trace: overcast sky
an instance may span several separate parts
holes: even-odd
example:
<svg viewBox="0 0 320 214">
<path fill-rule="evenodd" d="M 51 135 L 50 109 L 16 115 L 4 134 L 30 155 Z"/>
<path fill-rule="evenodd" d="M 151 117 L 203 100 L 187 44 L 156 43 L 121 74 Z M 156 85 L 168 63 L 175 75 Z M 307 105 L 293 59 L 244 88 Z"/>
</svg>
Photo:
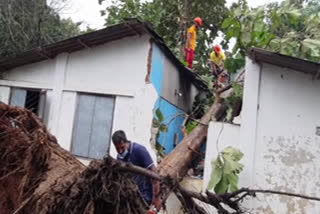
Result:
<svg viewBox="0 0 320 214">
<path fill-rule="evenodd" d="M 98 0 L 70 0 L 70 2 L 69 9 L 64 11 L 62 15 L 64 17 L 71 17 L 74 21 L 78 22 L 81 21 L 85 23 L 81 26 L 84 29 L 88 26 L 92 28 L 98 29 L 103 27 L 104 21 L 104 20 L 100 15 L 100 10 L 102 10 L 106 8 L 106 3 L 102 6 L 98 5 Z M 283 0 L 247 0 L 249 5 L 249 6 L 254 7 L 262 5 L 268 3 L 276 1 L 278 1 L 279 2 Z M 231 5 L 232 2 L 236 2 L 238 0 L 227 0 L 227 5 Z M 107 2 L 111 0 L 109 0 L 104 1 Z"/>
</svg>

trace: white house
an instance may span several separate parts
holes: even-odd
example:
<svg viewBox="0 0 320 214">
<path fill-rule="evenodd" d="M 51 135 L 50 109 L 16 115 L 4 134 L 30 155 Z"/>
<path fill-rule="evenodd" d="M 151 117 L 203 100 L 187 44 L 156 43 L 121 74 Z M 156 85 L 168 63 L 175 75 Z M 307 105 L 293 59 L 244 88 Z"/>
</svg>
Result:
<svg viewBox="0 0 320 214">
<path fill-rule="evenodd" d="M 240 187 L 246 187 L 275 190 L 319 197 L 320 189 L 320 84 L 319 76 L 320 72 L 320 64 L 311 62 L 296 58 L 253 48 L 249 52 L 250 59 L 247 59 L 245 78 L 243 102 L 240 125 L 216 123 L 212 122 L 209 127 L 208 140 L 212 144 L 207 144 L 205 170 L 205 183 L 208 183 L 211 170 L 210 161 L 218 155 L 217 147 L 220 151 L 225 147 L 230 146 L 239 147 L 244 154 L 243 163 L 245 167 L 240 176 Z M 295 214 L 308 213 L 320 213 L 320 203 L 299 198 L 274 195 L 259 195 L 256 199 L 247 200 L 245 204 L 246 208 L 251 209 L 251 213 L 261 213 L 276 214 L 286 213 Z"/>
<path fill-rule="evenodd" d="M 144 144 L 150 152 L 152 152 L 150 144 L 152 121 L 155 109 L 160 108 L 166 119 L 171 121 L 168 132 L 160 134 L 160 143 L 166 148 L 166 152 L 170 152 L 173 148 L 175 143 L 182 139 L 181 126 L 184 117 L 172 117 L 177 114 L 188 113 L 191 109 L 194 98 L 198 93 L 206 88 L 196 75 L 182 65 L 164 43 L 162 39 L 154 32 L 148 24 L 135 19 L 130 19 L 124 23 L 48 45 L 22 54 L 16 57 L 8 59 L 0 59 L 0 100 L 3 102 L 32 109 L 42 118 L 50 130 L 57 138 L 61 146 L 83 160 L 103 157 L 109 149 L 112 133 L 120 128 L 126 132 L 130 140 Z M 115 154 L 115 150 L 111 148 L 111 154 Z"/>
</svg>

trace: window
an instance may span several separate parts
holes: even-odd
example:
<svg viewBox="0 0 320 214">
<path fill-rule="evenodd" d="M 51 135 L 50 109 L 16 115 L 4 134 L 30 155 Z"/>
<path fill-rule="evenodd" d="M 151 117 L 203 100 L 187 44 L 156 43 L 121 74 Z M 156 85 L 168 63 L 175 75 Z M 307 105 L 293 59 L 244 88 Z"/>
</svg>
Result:
<svg viewBox="0 0 320 214">
<path fill-rule="evenodd" d="M 46 98 L 46 91 L 37 89 L 31 89 L 15 88 L 11 88 L 10 103 L 8 104 L 15 106 L 23 107 L 32 111 L 36 114 L 41 118 L 43 119 L 44 117 Z"/>
<path fill-rule="evenodd" d="M 83 157 L 90 158 L 102 158 L 106 153 L 108 151 L 111 134 L 113 118 L 114 102 L 114 97 L 110 96 L 103 96 L 84 94 L 79 94 L 73 129 L 72 146 L 71 150 L 72 154 Z"/>
</svg>

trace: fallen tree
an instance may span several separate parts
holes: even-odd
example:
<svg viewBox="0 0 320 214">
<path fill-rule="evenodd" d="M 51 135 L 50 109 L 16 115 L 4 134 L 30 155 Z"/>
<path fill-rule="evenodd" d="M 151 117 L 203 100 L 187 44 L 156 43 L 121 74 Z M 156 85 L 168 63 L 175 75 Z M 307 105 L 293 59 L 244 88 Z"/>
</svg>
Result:
<svg viewBox="0 0 320 214">
<path fill-rule="evenodd" d="M 88 214 L 95 213 L 100 214 L 99 210 L 110 210 L 110 213 L 143 213 L 147 206 L 139 194 L 136 187 L 127 174 L 120 171 L 117 164 L 108 157 L 104 162 L 95 161 L 87 168 L 67 151 L 59 146 L 55 137 L 50 134 L 40 120 L 30 111 L 21 108 L 8 106 L 0 103 L 0 159 L 2 164 L 0 168 L 0 187 L 5 190 L 0 193 L 1 202 L 0 206 L 1 214 L 48 213 L 84 213 Z M 204 142 L 207 134 L 207 126 L 209 122 L 219 111 L 222 105 L 222 100 L 217 98 L 211 108 L 202 118 L 199 126 L 188 135 L 184 139 L 173 152 L 168 155 L 159 165 L 159 173 L 161 177 L 168 178 L 162 187 L 162 196 L 165 200 L 172 191 L 176 192 L 184 201 L 188 201 L 189 209 L 195 209 L 202 213 L 206 213 L 199 208 L 185 191 L 177 191 L 177 182 L 181 180 L 189 168 L 194 156 Z"/>
<path fill-rule="evenodd" d="M 187 190 L 179 185 L 179 177 L 172 178 L 167 173 L 165 176 L 133 165 L 117 161 L 110 157 L 100 160 L 92 161 L 87 168 L 68 152 L 59 146 L 55 137 L 50 134 L 38 118 L 30 111 L 21 108 L 8 106 L 0 102 L 0 189 L 0 214 L 81 214 L 123 213 L 144 214 L 148 208 L 141 196 L 135 184 L 130 178 L 130 173 L 140 173 L 160 181 L 165 188 L 161 189 L 166 193 L 173 191 L 182 202 L 188 212 L 206 214 L 206 210 L 193 201 L 197 199 L 214 207 L 222 214 L 237 213 L 243 213 L 239 203 L 247 196 L 253 196 L 257 193 L 268 193 L 285 195 L 320 201 L 320 198 L 269 190 L 255 190 L 243 188 L 235 192 L 217 195 L 207 191 L 202 193 Z M 232 208 L 232 212 L 228 211 L 225 207 Z"/>
<path fill-rule="evenodd" d="M 39 119 L 30 111 L 21 108 L 8 106 L 2 103 L 0 105 L 0 163 L 0 214 L 28 214 L 32 213 L 41 214 L 91 214 L 114 213 L 125 214 L 130 213 L 137 214 L 144 213 L 147 208 L 147 206 L 141 197 L 135 184 L 130 178 L 128 172 L 119 171 L 119 164 L 110 158 L 107 158 L 102 161 L 93 161 L 87 168 L 67 151 L 61 148 L 57 143 L 56 138 L 49 133 Z"/>
</svg>

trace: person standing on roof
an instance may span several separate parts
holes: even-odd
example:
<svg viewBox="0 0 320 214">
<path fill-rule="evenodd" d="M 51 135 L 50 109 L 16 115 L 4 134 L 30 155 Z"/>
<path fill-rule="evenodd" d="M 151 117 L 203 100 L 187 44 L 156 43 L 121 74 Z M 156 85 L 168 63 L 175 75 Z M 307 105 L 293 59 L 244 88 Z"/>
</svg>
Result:
<svg viewBox="0 0 320 214">
<path fill-rule="evenodd" d="M 218 77 L 224 70 L 224 62 L 226 58 L 224 53 L 219 45 L 215 45 L 214 48 L 214 49 L 210 55 L 211 66 L 212 68 L 212 73 L 215 78 L 219 78 Z"/>
<path fill-rule="evenodd" d="M 196 17 L 195 19 L 194 17 L 194 24 L 188 29 L 187 34 L 187 40 L 185 50 L 185 60 L 187 61 L 188 65 L 188 67 L 192 69 L 193 65 L 194 56 L 196 47 L 197 31 L 202 25 L 202 20 L 200 17 Z"/>
<path fill-rule="evenodd" d="M 214 48 L 214 49 L 210 55 L 210 59 L 211 63 L 212 73 L 216 87 L 224 87 L 229 83 L 230 77 L 228 73 L 224 68 L 224 64 L 226 57 L 224 53 L 219 45 L 215 45 Z"/>
</svg>

